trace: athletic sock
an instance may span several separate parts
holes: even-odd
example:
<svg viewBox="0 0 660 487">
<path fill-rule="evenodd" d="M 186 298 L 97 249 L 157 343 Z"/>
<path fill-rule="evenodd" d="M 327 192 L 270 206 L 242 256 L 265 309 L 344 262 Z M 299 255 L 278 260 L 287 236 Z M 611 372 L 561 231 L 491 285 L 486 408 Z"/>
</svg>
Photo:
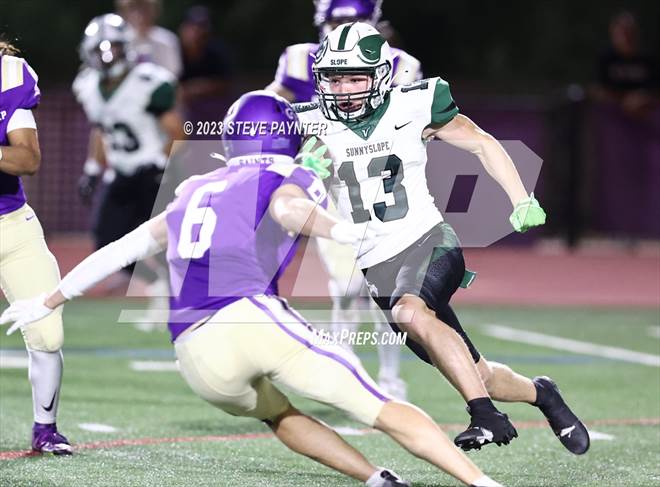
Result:
<svg viewBox="0 0 660 487">
<path fill-rule="evenodd" d="M 55 423 L 57 413 L 63 366 L 63 359 L 61 351 L 53 352 L 48 352 L 28 350 L 29 360 L 29 369 L 28 373 L 32 388 L 33 407 L 34 421 L 43 424 L 50 424 Z"/>
<path fill-rule="evenodd" d="M 477 416 L 490 414 L 498 412 L 492 401 L 489 397 L 481 397 L 468 401 L 467 403 L 469 410 L 470 416 Z"/>
</svg>

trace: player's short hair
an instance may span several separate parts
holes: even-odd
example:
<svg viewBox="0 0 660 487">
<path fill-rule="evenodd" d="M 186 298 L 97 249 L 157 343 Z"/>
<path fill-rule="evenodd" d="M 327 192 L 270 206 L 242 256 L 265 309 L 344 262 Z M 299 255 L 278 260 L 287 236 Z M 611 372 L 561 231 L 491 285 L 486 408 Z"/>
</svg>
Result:
<svg viewBox="0 0 660 487">
<path fill-rule="evenodd" d="M 4 40 L 0 40 L 0 55 L 15 55 L 21 52 L 20 51 L 20 50 L 8 41 Z"/>
</svg>

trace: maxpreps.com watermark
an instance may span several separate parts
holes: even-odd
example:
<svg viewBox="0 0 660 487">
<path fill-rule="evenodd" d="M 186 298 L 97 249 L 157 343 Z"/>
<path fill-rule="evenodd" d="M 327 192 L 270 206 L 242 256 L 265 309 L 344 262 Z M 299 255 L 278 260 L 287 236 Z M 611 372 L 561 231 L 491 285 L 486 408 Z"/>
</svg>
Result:
<svg viewBox="0 0 660 487">
<path fill-rule="evenodd" d="M 186 136 L 196 135 L 197 136 L 251 136 L 251 137 L 272 135 L 270 136 L 297 134 L 304 136 L 314 135 L 318 136 L 322 136 L 327 133 L 328 123 L 319 121 L 313 122 L 289 121 L 230 121 L 226 122 L 220 121 L 185 121 L 183 124 L 183 130 Z"/>
<path fill-rule="evenodd" d="M 337 345 L 348 346 L 365 345 L 404 345 L 406 341 L 407 333 L 397 333 L 393 331 L 388 332 L 366 331 L 353 331 L 346 329 L 339 331 L 331 331 L 318 330 L 311 341 L 313 345 Z"/>
</svg>

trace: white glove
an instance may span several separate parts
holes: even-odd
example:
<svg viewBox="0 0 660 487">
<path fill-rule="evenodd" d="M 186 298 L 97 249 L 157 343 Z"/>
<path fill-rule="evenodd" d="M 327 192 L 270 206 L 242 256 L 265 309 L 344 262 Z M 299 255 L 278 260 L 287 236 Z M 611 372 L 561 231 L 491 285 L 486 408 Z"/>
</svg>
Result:
<svg viewBox="0 0 660 487">
<path fill-rule="evenodd" d="M 14 301 L 0 316 L 0 326 L 14 321 L 14 324 L 7 330 L 6 334 L 10 335 L 18 329 L 46 317 L 55 310 L 48 307 L 44 304 L 47 297 L 47 293 L 43 293 L 37 297 Z"/>
<path fill-rule="evenodd" d="M 336 242 L 344 244 L 350 244 L 357 248 L 358 254 L 362 255 L 373 249 L 376 244 L 375 238 L 378 234 L 367 227 L 368 222 L 358 224 L 354 224 L 346 221 L 340 221 L 330 229 L 330 237 Z"/>
</svg>

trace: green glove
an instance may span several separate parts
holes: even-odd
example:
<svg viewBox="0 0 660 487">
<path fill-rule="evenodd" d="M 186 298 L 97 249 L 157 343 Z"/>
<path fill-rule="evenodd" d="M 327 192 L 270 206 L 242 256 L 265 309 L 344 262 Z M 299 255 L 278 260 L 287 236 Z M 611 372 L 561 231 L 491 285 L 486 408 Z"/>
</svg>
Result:
<svg viewBox="0 0 660 487">
<path fill-rule="evenodd" d="M 522 200 L 515 207 L 509 219 L 514 229 L 518 232 L 524 233 L 531 228 L 545 224 L 546 218 L 545 212 L 540 206 L 538 200 L 534 197 L 534 193 L 531 193 L 529 197 Z"/>
<path fill-rule="evenodd" d="M 327 168 L 332 164 L 332 159 L 323 157 L 327 150 L 328 149 L 326 145 L 322 145 L 312 152 L 311 151 L 317 142 L 317 138 L 313 136 L 304 144 L 301 150 L 300 157 L 302 165 L 313 170 L 321 179 L 325 179 L 332 174 Z"/>
</svg>

